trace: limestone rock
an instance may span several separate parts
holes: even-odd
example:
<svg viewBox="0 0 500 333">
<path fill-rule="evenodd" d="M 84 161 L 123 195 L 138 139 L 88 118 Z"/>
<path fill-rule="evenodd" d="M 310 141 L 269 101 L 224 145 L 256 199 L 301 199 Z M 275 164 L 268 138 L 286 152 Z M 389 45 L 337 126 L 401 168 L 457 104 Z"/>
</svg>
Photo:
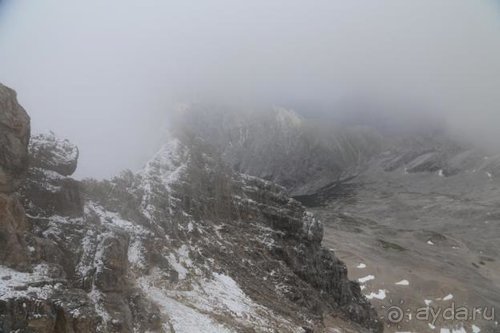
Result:
<svg viewBox="0 0 500 333">
<path fill-rule="evenodd" d="M 29 267 L 29 257 L 27 253 L 27 246 L 24 240 L 24 233 L 27 227 L 25 219 L 25 213 L 17 197 L 0 193 L 0 264 L 23 270 Z"/>
<path fill-rule="evenodd" d="M 50 134 L 39 134 L 31 138 L 29 148 L 31 159 L 31 166 L 40 168 L 56 172 L 64 176 L 69 176 L 76 171 L 79 154 L 78 148 L 67 140 L 57 138 L 53 132 L 48 133 Z"/>
<path fill-rule="evenodd" d="M 23 234 L 26 229 L 25 216 L 23 208 L 19 202 L 16 195 L 12 193 L 19 185 L 28 167 L 28 152 L 27 148 L 30 134 L 30 120 L 24 109 L 18 104 L 15 91 L 0 84 L 0 264 L 21 269 L 29 269 L 29 260 Z"/>
<path fill-rule="evenodd" d="M 27 208 L 30 214 L 35 215 L 49 216 L 55 214 L 66 216 L 81 216 L 83 212 L 83 201 L 80 194 L 79 183 L 73 179 L 66 176 L 73 173 L 77 167 L 78 155 L 78 148 L 67 140 L 63 140 L 56 137 L 54 133 L 50 132 L 49 134 L 41 134 L 33 137 L 30 142 L 29 149 L 29 153 L 31 165 L 24 183 L 20 191 L 22 195 L 24 204 Z"/>
<path fill-rule="evenodd" d="M 15 91 L 1 84 L 0 85 L 0 192 L 11 192 L 16 189 L 28 167 L 28 143 L 30 135 L 30 118 L 22 107 L 18 104 Z"/>
<path fill-rule="evenodd" d="M 27 178 L 20 190 L 23 200 L 24 205 L 30 214 L 34 215 L 49 216 L 55 214 L 63 216 L 81 216 L 83 212 L 83 200 L 80 193 L 79 183 L 71 178 L 62 176 L 54 171 L 38 168 L 30 168 L 28 172 Z"/>
</svg>

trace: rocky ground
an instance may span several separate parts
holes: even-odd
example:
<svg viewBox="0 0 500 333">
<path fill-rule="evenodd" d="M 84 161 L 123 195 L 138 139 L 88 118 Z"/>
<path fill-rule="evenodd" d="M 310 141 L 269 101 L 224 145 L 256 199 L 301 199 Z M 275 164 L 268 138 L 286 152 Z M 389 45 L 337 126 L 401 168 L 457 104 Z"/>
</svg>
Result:
<svg viewBox="0 0 500 333">
<path fill-rule="evenodd" d="M 500 332 L 498 318 L 483 320 L 483 312 L 486 307 L 490 316 L 492 309 L 500 309 L 500 273 L 498 240 L 500 236 L 500 190 L 498 174 L 499 158 L 467 151 L 456 155 L 453 159 L 460 159 L 461 169 L 457 165 L 454 174 L 447 176 L 440 166 L 435 169 L 422 166 L 422 172 L 410 172 L 408 167 L 412 161 L 393 170 L 384 169 L 384 157 L 373 163 L 370 168 L 356 179 L 335 189 L 321 202 L 310 202 L 314 207 L 313 212 L 325 222 L 325 245 L 330 246 L 348 266 L 351 278 L 362 282 L 363 293 L 369 297 L 382 316 L 388 316 L 392 305 L 411 311 L 395 321 L 385 320 L 387 332 L 405 331 L 420 332 Z M 453 306 L 466 308 L 471 312 L 478 308 L 476 320 L 470 314 L 466 320 L 444 320 L 442 316 L 436 321 L 415 318 L 417 310 L 428 306 L 444 310 Z M 468 162 L 464 164 L 465 156 Z"/>
</svg>

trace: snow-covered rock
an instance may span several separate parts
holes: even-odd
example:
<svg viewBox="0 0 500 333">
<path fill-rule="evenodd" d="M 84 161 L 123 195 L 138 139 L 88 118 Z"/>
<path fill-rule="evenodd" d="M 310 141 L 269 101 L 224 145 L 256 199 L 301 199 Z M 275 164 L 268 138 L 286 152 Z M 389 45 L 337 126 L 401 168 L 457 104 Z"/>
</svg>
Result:
<svg viewBox="0 0 500 333">
<path fill-rule="evenodd" d="M 23 202 L 28 211 L 32 215 L 36 215 L 49 216 L 54 214 L 68 216 L 78 216 L 82 214 L 83 208 L 83 204 L 78 183 L 73 178 L 66 177 L 74 172 L 77 166 L 78 156 L 78 148 L 67 140 L 63 140 L 56 137 L 52 131 L 48 134 L 41 134 L 33 137 L 30 141 L 29 149 L 30 161 L 30 166 L 26 180 L 23 184 L 20 191 L 23 198 Z"/>
<path fill-rule="evenodd" d="M 78 148 L 67 140 L 57 138 L 53 132 L 49 132 L 48 134 L 40 134 L 36 135 L 31 138 L 29 147 L 31 159 L 31 166 L 56 172 L 64 176 L 70 176 L 76 170 L 79 153 Z"/>
</svg>

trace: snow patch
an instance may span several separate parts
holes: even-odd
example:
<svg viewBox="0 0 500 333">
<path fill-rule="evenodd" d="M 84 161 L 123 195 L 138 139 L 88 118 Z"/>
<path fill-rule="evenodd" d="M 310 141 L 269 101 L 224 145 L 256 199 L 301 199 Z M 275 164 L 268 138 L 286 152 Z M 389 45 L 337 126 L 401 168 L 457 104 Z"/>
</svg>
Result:
<svg viewBox="0 0 500 333">
<path fill-rule="evenodd" d="M 141 186 L 144 192 L 143 199 L 141 205 L 144 215 L 150 219 L 154 216 L 155 207 L 152 203 L 155 196 L 167 196 L 170 200 L 174 200 L 169 194 L 171 191 L 171 185 L 175 183 L 179 182 L 187 167 L 189 160 L 189 154 L 178 139 L 172 139 L 165 144 L 145 166 L 139 173 L 142 179 Z M 161 186 L 157 187 L 159 183 Z"/>
<path fill-rule="evenodd" d="M 401 281 L 394 283 L 397 285 L 405 286 L 409 286 L 409 284 L 410 284 L 408 280 L 401 280 Z"/>
<path fill-rule="evenodd" d="M 101 292 L 94 287 L 93 287 L 92 291 L 88 294 L 89 298 L 91 299 L 95 309 L 98 316 L 102 318 L 104 326 L 107 326 L 107 322 L 111 321 L 111 317 L 110 315 L 106 310 L 104 306 L 103 296 Z"/>
<path fill-rule="evenodd" d="M 170 319 L 170 321 L 176 333 L 208 332 L 206 333 L 229 333 L 233 331 L 215 322 L 207 315 L 203 314 L 188 306 L 168 296 L 160 289 L 151 285 L 142 283 L 141 287 L 147 296 L 159 306 L 160 310 L 165 317 Z M 165 331 L 171 331 L 167 322 L 163 324 Z"/>
<path fill-rule="evenodd" d="M 138 239 L 136 239 L 132 241 L 131 242 L 128 249 L 128 260 L 131 264 L 135 265 L 141 269 L 146 267 L 146 259 L 144 255 L 145 251 L 141 241 Z"/>
<path fill-rule="evenodd" d="M 375 276 L 371 275 L 369 275 L 362 278 L 360 278 L 359 277 L 358 282 L 363 283 L 365 283 L 371 280 L 374 280 L 375 278 Z"/>
<path fill-rule="evenodd" d="M 47 278 L 49 267 L 45 264 L 40 264 L 35 266 L 32 273 L 20 272 L 16 270 L 0 265 L 0 299 L 4 300 L 14 298 L 28 297 L 42 299 L 44 300 L 49 298 L 52 293 L 61 285 L 53 282 L 51 279 Z M 37 287 L 32 286 L 37 284 Z"/>
<path fill-rule="evenodd" d="M 375 298 L 376 299 L 382 300 L 386 298 L 386 294 L 387 290 L 379 289 L 377 293 L 371 292 L 370 294 L 366 295 L 365 294 L 366 298 L 370 300 Z"/>
<path fill-rule="evenodd" d="M 93 261 L 95 246 L 94 245 L 97 239 L 96 232 L 92 230 L 88 230 L 81 242 L 82 248 L 82 252 L 79 263 L 76 268 L 76 271 L 79 272 L 81 277 L 84 278 L 93 268 L 91 264 Z"/>
<path fill-rule="evenodd" d="M 186 245 L 182 245 L 180 248 L 175 251 L 175 253 L 170 253 L 167 259 L 172 267 L 177 271 L 180 280 L 184 280 L 189 272 L 188 268 L 192 267 L 192 261 L 189 256 L 189 249 Z"/>
<path fill-rule="evenodd" d="M 154 269 L 151 275 L 138 279 L 138 285 L 149 298 L 159 305 L 165 316 L 170 318 L 170 321 L 176 332 L 232 332 L 229 328 L 221 325 L 213 320 L 212 315 L 219 319 L 228 317 L 228 325 L 232 321 L 249 328 L 259 327 L 260 331 L 267 332 L 276 331 L 275 327 L 281 327 L 284 331 L 297 332 L 304 332 L 301 328 L 297 327 L 287 320 L 275 314 L 271 310 L 253 302 L 243 291 L 234 279 L 224 274 L 214 272 L 210 278 L 202 278 L 198 276 L 189 280 L 191 287 L 187 289 L 171 289 L 164 288 L 164 276 L 159 269 Z"/>
<path fill-rule="evenodd" d="M 89 215 L 91 211 L 97 214 L 103 224 L 107 226 L 117 227 L 131 234 L 137 234 L 142 235 L 147 234 L 152 235 L 152 233 L 141 226 L 121 218 L 119 214 L 105 210 L 104 208 L 96 203 L 89 201 L 85 207 L 85 213 Z"/>
</svg>

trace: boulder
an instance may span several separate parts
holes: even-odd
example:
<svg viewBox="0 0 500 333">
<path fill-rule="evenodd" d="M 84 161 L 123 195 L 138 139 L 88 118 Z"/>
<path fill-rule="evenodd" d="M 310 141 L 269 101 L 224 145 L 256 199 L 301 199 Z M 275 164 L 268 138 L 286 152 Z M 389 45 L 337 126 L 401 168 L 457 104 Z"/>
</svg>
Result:
<svg viewBox="0 0 500 333">
<path fill-rule="evenodd" d="M 46 134 L 40 134 L 33 136 L 30 142 L 29 148 L 31 160 L 31 166 L 40 168 L 56 172 L 61 175 L 66 176 L 72 175 L 76 169 L 78 160 L 79 153 L 78 148 L 67 140 L 57 138 L 53 132 Z"/>
<path fill-rule="evenodd" d="M 65 216 L 81 216 L 83 213 L 83 201 L 80 194 L 79 182 L 67 176 L 72 174 L 76 170 L 78 159 L 78 148 L 66 139 L 58 139 L 52 131 L 50 133 L 37 135 L 32 138 L 29 145 L 30 167 L 27 177 L 20 191 L 29 213 L 33 215 L 48 216 L 55 214 Z"/>
</svg>

